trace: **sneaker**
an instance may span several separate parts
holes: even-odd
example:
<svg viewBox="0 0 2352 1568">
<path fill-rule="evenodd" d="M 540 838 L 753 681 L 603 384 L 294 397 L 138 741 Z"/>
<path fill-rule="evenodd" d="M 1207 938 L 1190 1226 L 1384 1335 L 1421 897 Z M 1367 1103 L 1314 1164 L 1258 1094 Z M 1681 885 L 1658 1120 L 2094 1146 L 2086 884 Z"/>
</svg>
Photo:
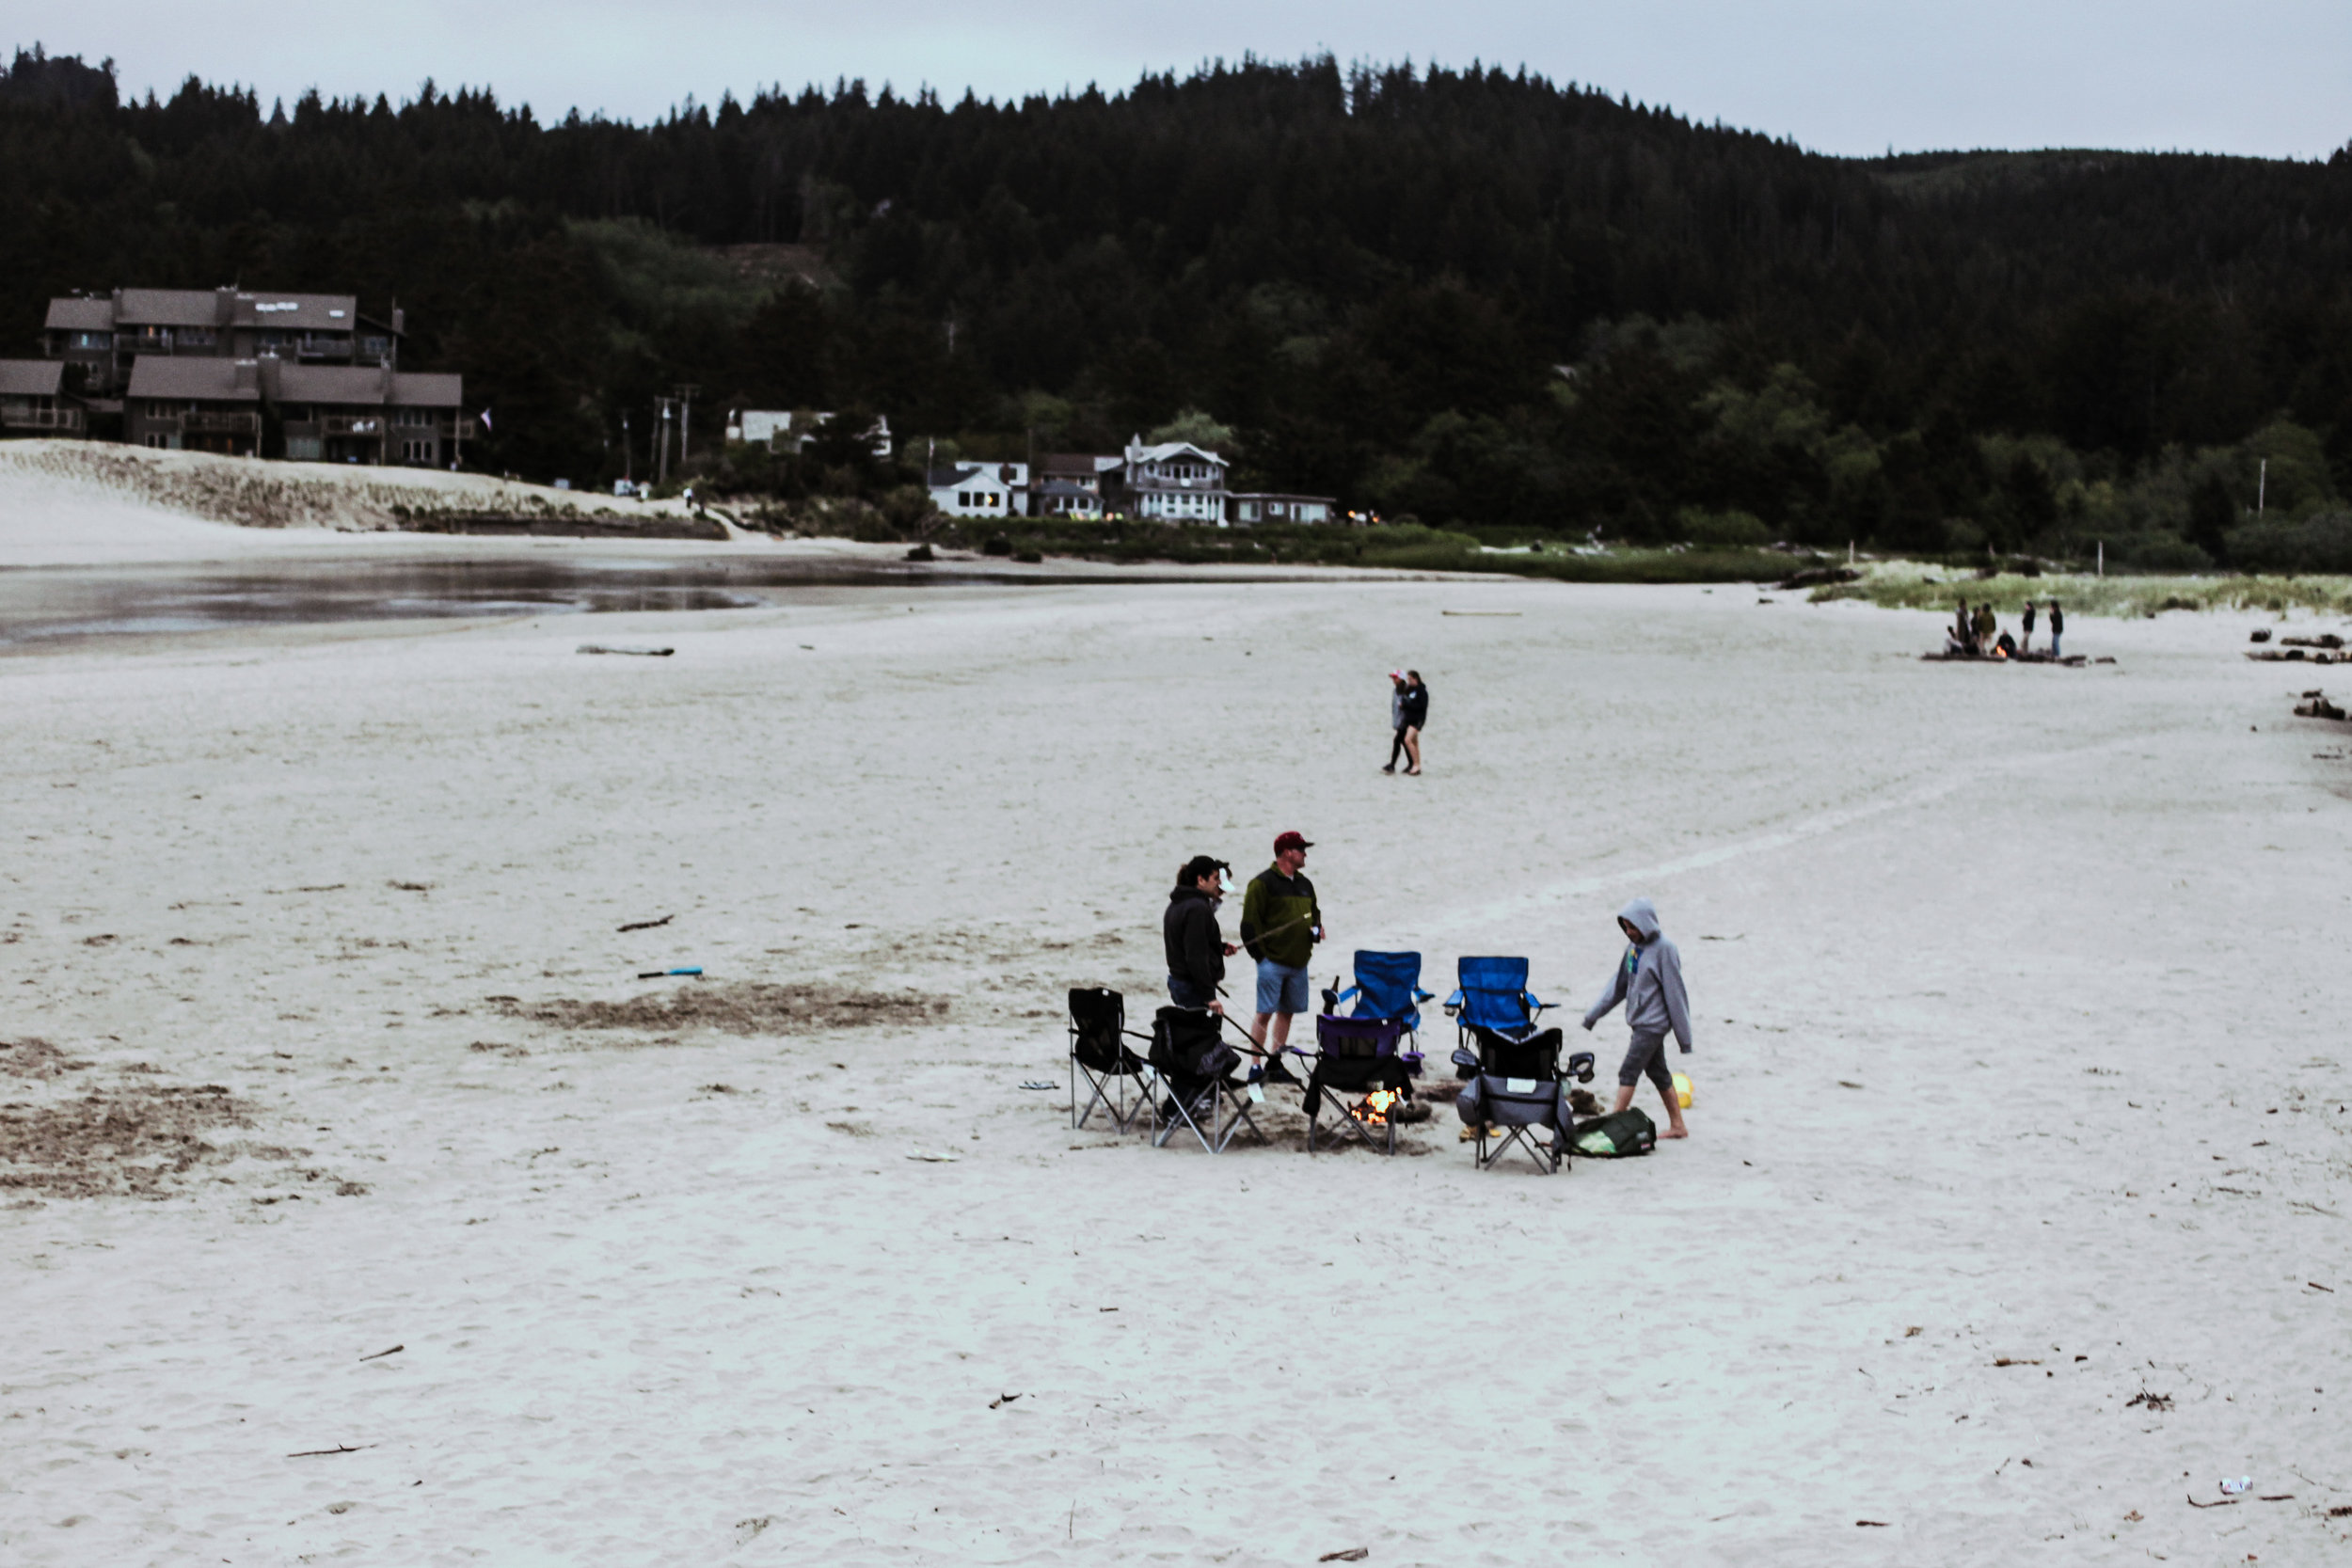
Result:
<svg viewBox="0 0 2352 1568">
<path fill-rule="evenodd" d="M 1384 767 L 1381 770 L 1386 774 L 1394 774 L 1397 768 L 1392 765 Z"/>
<path fill-rule="evenodd" d="M 1280 1056 L 1269 1058 L 1263 1069 L 1263 1082 L 1296 1085 L 1301 1082 L 1290 1069 Z"/>
</svg>

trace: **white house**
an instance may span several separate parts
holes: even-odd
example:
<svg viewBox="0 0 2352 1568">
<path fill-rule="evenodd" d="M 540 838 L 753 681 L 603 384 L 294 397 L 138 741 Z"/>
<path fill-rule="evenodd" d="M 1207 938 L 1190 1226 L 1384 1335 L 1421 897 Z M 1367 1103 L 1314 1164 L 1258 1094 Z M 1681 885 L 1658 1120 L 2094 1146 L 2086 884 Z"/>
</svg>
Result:
<svg viewBox="0 0 2352 1568">
<path fill-rule="evenodd" d="M 1219 455 L 1184 441 L 1146 446 L 1133 436 L 1123 454 L 1123 481 L 1132 512 L 1138 517 L 1169 522 L 1228 525 L 1226 476 L 1229 466 Z"/>
<path fill-rule="evenodd" d="M 1025 515 L 1028 483 L 1027 464 L 962 462 L 931 470 L 927 481 L 932 502 L 943 514 L 961 517 L 1006 517 Z"/>
<path fill-rule="evenodd" d="M 1336 498 L 1268 493 L 1235 493 L 1231 498 L 1232 521 L 1240 526 L 1263 522 L 1280 523 L 1319 524 L 1331 521 L 1337 504 Z"/>
</svg>

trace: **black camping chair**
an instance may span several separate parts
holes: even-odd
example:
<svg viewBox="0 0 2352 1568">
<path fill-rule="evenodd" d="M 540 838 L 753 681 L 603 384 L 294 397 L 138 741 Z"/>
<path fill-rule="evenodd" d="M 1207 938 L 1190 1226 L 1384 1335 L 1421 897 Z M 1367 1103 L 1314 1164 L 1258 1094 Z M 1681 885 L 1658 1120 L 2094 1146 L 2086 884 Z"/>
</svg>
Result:
<svg viewBox="0 0 2352 1568">
<path fill-rule="evenodd" d="M 1166 1096 L 1159 1106 L 1159 1129 L 1152 1143 L 1163 1148 L 1180 1127 L 1190 1132 L 1207 1153 L 1222 1153 L 1244 1124 L 1262 1141 L 1268 1141 L 1250 1115 L 1250 1105 L 1263 1096 L 1257 1083 L 1237 1081 L 1231 1075 L 1242 1059 L 1241 1053 L 1224 1041 L 1220 1028 L 1230 1021 L 1217 1012 L 1172 1006 L 1160 1007 L 1155 1013 L 1149 1061 Z"/>
<path fill-rule="evenodd" d="M 1118 1132 L 1126 1133 L 1152 1112 L 1151 1066 L 1125 1044 L 1129 1038 L 1150 1044 L 1150 1037 L 1124 1028 L 1123 996 L 1116 990 L 1097 987 L 1071 989 L 1068 992 L 1072 1127 L 1082 1130 L 1096 1106 L 1103 1108 Z M 1077 1090 L 1082 1080 L 1090 1090 L 1082 1109 Z"/>
<path fill-rule="evenodd" d="M 1410 1081 L 1417 1065 L 1397 1050 L 1401 1038 L 1409 1033 L 1409 1025 L 1401 1019 L 1338 1017 L 1326 1013 L 1316 1019 L 1317 1052 L 1302 1102 L 1308 1120 L 1307 1152 L 1339 1148 L 1351 1138 L 1368 1148 L 1391 1155 L 1395 1152 L 1395 1128 L 1403 1108 L 1411 1099 Z M 1338 1116 L 1326 1135 L 1318 1117 L 1327 1096 Z"/>
<path fill-rule="evenodd" d="M 1501 985 L 1487 988 L 1495 1006 L 1486 1015 L 1493 1022 L 1480 1022 L 1471 1006 L 1463 1006 L 1456 1014 L 1464 1043 L 1453 1054 L 1464 1082 L 1455 1103 L 1463 1122 L 1473 1129 L 1475 1163 L 1480 1169 L 1493 1169 L 1516 1147 L 1545 1174 L 1554 1174 L 1566 1160 L 1573 1121 L 1566 1092 L 1567 1080 L 1589 1084 L 1595 1075 L 1595 1053 L 1578 1051 L 1561 1065 L 1562 1030 L 1536 1027 L 1536 1020 L 1545 1006 L 1524 990 L 1524 960 L 1464 960 L 1462 964 L 1468 1002 L 1477 999 L 1470 976 L 1472 965 L 1518 965 L 1516 976 L 1504 968 Z M 1549 1132 L 1549 1148 L 1538 1147 L 1537 1133 Z"/>
</svg>

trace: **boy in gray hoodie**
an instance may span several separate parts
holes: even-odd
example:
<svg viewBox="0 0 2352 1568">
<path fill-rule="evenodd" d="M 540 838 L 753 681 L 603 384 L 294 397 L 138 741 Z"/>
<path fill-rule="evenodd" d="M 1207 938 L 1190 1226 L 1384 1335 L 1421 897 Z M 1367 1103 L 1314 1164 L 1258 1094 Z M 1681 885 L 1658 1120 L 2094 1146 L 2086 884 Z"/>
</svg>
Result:
<svg viewBox="0 0 2352 1568">
<path fill-rule="evenodd" d="M 1661 1138 L 1689 1136 L 1663 1049 L 1664 1037 L 1670 1029 L 1685 1055 L 1693 1050 L 1688 1004 L 1677 944 L 1663 937 L 1653 903 L 1646 897 L 1636 897 L 1619 911 L 1617 921 L 1629 942 L 1611 981 L 1582 1017 L 1586 1031 L 1622 1002 L 1632 1037 L 1619 1073 L 1619 1086 L 1612 1111 L 1622 1112 L 1631 1104 L 1638 1080 L 1645 1074 L 1658 1086 L 1668 1109 L 1670 1126 Z"/>
</svg>

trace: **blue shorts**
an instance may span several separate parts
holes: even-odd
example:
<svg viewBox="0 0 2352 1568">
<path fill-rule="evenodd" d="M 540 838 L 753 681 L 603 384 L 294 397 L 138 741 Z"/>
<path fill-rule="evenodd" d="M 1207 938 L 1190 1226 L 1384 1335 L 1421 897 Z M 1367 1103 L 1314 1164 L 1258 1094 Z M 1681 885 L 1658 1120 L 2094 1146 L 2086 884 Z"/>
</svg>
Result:
<svg viewBox="0 0 2352 1568">
<path fill-rule="evenodd" d="M 1309 976 L 1306 967 L 1286 966 L 1267 960 L 1259 960 L 1256 991 L 1256 1012 L 1263 1014 L 1299 1014 L 1309 1010 Z"/>
</svg>

